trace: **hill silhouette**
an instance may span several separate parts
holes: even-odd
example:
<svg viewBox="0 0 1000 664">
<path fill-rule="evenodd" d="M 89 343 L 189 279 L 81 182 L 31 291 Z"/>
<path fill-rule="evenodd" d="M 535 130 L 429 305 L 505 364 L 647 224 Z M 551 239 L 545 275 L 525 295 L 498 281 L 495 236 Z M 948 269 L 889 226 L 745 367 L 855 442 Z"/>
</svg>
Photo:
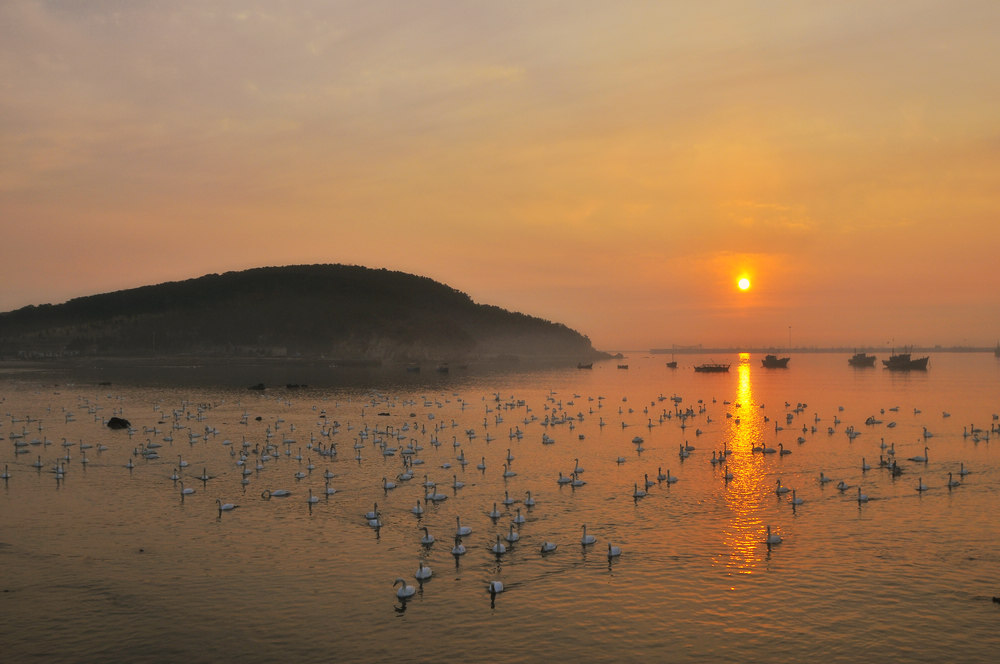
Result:
<svg viewBox="0 0 1000 664">
<path fill-rule="evenodd" d="M 0 357 L 121 356 L 201 355 L 242 357 L 303 356 L 364 361 L 457 361 L 501 357 L 590 358 L 600 355 L 585 336 L 561 324 L 473 302 L 468 295 L 433 280 L 396 271 L 344 265 L 303 265 L 250 269 L 78 298 L 60 304 L 32 306 L 0 314 Z"/>
</svg>

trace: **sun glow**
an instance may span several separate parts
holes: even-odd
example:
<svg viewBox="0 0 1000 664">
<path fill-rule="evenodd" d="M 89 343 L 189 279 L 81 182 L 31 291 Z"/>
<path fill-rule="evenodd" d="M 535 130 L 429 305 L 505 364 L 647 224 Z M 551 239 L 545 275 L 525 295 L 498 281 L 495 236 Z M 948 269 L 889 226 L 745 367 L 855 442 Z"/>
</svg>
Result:
<svg viewBox="0 0 1000 664">
<path fill-rule="evenodd" d="M 738 280 L 737 284 L 739 289 L 745 291 L 749 289 L 751 285 L 749 279 L 745 277 L 743 277 Z"/>
</svg>

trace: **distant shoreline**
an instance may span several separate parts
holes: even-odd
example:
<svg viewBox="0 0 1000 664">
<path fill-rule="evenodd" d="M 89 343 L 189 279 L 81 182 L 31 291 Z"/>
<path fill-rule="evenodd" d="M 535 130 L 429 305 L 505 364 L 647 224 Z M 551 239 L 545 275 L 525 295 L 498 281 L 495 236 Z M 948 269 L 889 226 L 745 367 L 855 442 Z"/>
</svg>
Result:
<svg viewBox="0 0 1000 664">
<path fill-rule="evenodd" d="M 795 347 L 791 348 L 773 347 L 751 347 L 739 348 L 715 347 L 693 348 L 687 346 L 683 348 L 657 348 L 641 350 L 624 350 L 620 352 L 659 354 L 707 354 L 730 353 L 773 353 L 777 354 L 830 353 L 842 353 L 853 354 L 858 352 L 890 354 L 895 353 L 919 353 L 923 354 L 932 353 L 994 353 L 994 347 L 973 347 L 957 346 L 945 347 L 939 346 L 929 347 L 911 346 L 891 348 L 863 346 L 851 347 Z"/>
</svg>

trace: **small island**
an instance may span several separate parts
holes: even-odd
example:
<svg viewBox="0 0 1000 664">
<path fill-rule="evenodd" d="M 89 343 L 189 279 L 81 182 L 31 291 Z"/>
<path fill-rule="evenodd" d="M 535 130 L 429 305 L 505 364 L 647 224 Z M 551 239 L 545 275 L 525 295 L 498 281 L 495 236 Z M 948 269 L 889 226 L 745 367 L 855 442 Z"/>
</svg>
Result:
<svg viewBox="0 0 1000 664">
<path fill-rule="evenodd" d="M 189 356 L 227 358 L 310 358 L 345 364 L 417 363 L 460 363 L 485 360 L 564 359 L 572 363 L 604 357 L 584 335 L 559 323 L 474 302 L 468 295 L 431 279 L 400 272 L 356 266 L 327 264 L 256 268 L 78 298 L 60 304 L 31 306 L 0 314 L 0 359 L 50 359 L 84 357 L 148 358 Z"/>
</svg>

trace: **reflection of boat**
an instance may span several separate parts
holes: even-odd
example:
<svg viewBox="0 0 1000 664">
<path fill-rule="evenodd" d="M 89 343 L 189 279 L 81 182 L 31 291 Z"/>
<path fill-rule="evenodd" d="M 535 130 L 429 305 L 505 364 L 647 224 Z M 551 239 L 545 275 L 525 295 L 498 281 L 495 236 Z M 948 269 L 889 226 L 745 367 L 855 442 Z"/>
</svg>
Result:
<svg viewBox="0 0 1000 664">
<path fill-rule="evenodd" d="M 765 368 L 787 368 L 790 357 L 779 358 L 775 355 L 768 353 L 762 361 L 762 366 Z"/>
<path fill-rule="evenodd" d="M 698 372 L 714 373 L 721 372 L 729 372 L 730 364 L 712 363 L 707 363 L 700 365 L 695 365 L 694 370 Z"/>
<path fill-rule="evenodd" d="M 892 370 L 926 370 L 929 357 L 912 359 L 910 353 L 892 354 L 889 359 L 882 361 L 885 368 Z"/>
<path fill-rule="evenodd" d="M 857 352 L 850 358 L 848 360 L 849 365 L 856 367 L 874 367 L 876 356 L 867 354 L 863 352 Z"/>
<path fill-rule="evenodd" d="M 593 367 L 593 363 L 578 363 L 577 368 L 580 369 L 592 369 Z"/>
</svg>

